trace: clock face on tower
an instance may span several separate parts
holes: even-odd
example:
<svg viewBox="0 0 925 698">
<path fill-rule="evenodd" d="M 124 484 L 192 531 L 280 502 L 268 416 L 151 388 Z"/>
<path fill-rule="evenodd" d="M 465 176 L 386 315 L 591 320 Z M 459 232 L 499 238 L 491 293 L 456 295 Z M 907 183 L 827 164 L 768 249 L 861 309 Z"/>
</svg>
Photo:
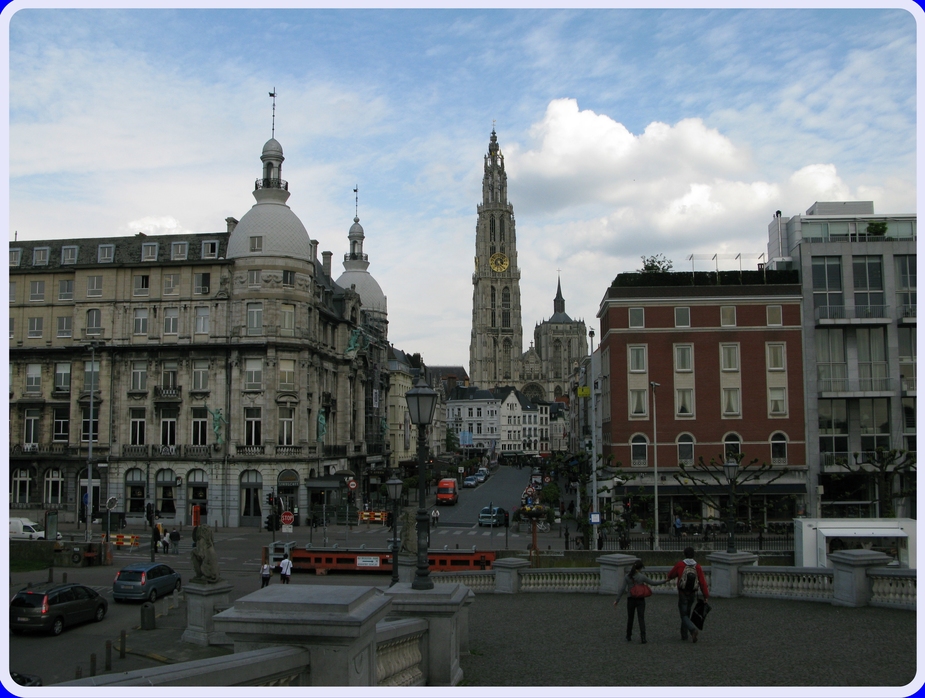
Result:
<svg viewBox="0 0 925 698">
<path fill-rule="evenodd" d="M 496 253 L 490 257 L 489 264 L 492 270 L 499 273 L 505 271 L 509 265 L 508 257 L 503 253 Z"/>
</svg>

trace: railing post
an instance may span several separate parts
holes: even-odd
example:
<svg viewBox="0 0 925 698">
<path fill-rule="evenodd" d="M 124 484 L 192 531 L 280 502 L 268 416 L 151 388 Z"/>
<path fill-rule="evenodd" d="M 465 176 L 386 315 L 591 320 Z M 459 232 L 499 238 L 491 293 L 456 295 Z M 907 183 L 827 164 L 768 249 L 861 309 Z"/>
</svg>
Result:
<svg viewBox="0 0 925 698">
<path fill-rule="evenodd" d="M 734 598 L 738 596 L 740 587 L 739 578 L 739 568 L 743 566 L 757 566 L 758 556 L 752 553 L 742 552 L 730 553 L 722 551 L 712 553 L 707 556 L 711 564 L 711 576 L 709 588 L 710 595 L 719 598 Z"/>
<path fill-rule="evenodd" d="M 625 581 L 625 576 L 639 558 L 633 555 L 617 553 L 598 557 L 597 561 L 600 567 L 600 581 L 599 594 L 618 594 L 623 588 Z"/>
<path fill-rule="evenodd" d="M 871 550 L 855 549 L 838 551 L 827 555 L 834 565 L 833 599 L 832 604 L 837 605 L 855 607 L 868 605 L 871 595 L 870 583 L 867 576 L 867 569 L 873 567 L 884 567 L 893 559 L 886 554 Z"/>
<path fill-rule="evenodd" d="M 520 579 L 519 570 L 530 567 L 530 561 L 520 558 L 503 558 L 494 562 L 492 566 L 495 576 L 495 593 L 500 593 L 515 594 L 520 592 Z"/>
</svg>

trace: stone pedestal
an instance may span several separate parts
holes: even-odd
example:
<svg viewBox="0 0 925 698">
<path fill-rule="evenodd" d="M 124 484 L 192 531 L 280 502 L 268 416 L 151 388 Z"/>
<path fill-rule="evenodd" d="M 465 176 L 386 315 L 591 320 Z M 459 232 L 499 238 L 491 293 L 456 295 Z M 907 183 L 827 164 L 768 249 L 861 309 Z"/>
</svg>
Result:
<svg viewBox="0 0 925 698">
<path fill-rule="evenodd" d="M 215 584 L 208 584 L 188 583 L 183 589 L 187 604 L 187 619 L 188 627 L 181 637 L 182 641 L 202 646 L 231 644 L 230 640 L 220 631 L 215 628 L 213 619 L 216 611 L 216 607 L 227 607 L 233 586 L 229 582 L 222 580 Z"/>
<path fill-rule="evenodd" d="M 640 558 L 633 555 L 616 553 L 602 556 L 596 559 L 600 567 L 600 583 L 599 594 L 618 594 L 623 590 L 626 575 Z"/>
<path fill-rule="evenodd" d="M 279 645 L 294 645 L 308 648 L 311 658 L 309 684 L 316 686 L 373 686 L 377 684 L 376 623 L 389 613 L 391 601 L 381 590 L 373 587 L 313 585 L 280 585 L 264 588 L 238 599 L 233 607 L 215 616 L 215 627 L 224 632 L 233 641 L 235 653 Z"/>
<path fill-rule="evenodd" d="M 410 553 L 404 552 L 399 554 L 398 558 L 399 568 L 399 582 L 409 584 L 412 582 L 415 576 L 417 564 L 417 555 Z"/>
<path fill-rule="evenodd" d="M 747 552 L 728 553 L 723 551 L 709 554 L 708 559 L 711 565 L 711 577 L 708 586 L 710 595 L 719 598 L 734 598 L 738 596 L 740 587 L 738 569 L 743 566 L 753 566 L 757 564 L 758 556 Z"/>
<path fill-rule="evenodd" d="M 530 562 L 522 558 L 512 558 L 496 559 L 492 565 L 495 574 L 495 593 L 519 593 L 520 587 L 519 569 L 530 568 Z"/>
<path fill-rule="evenodd" d="M 867 575 L 867 569 L 873 567 L 885 567 L 893 558 L 883 553 L 870 550 L 857 549 L 837 551 L 828 555 L 828 559 L 834 564 L 833 605 L 856 607 L 868 605 L 871 596 L 870 585 Z"/>
<path fill-rule="evenodd" d="M 475 600 L 475 593 L 469 588 L 465 602 L 460 613 L 459 624 L 459 648 L 461 654 L 469 654 L 469 608 Z"/>
<path fill-rule="evenodd" d="M 463 673 L 459 663 L 459 652 L 460 618 L 468 598 L 469 588 L 459 584 L 435 584 L 432 590 L 413 590 L 410 584 L 402 583 L 388 588 L 386 595 L 393 600 L 389 616 L 403 618 L 422 618 L 428 622 L 426 656 L 423 660 L 427 686 L 457 686 L 462 679 Z"/>
</svg>

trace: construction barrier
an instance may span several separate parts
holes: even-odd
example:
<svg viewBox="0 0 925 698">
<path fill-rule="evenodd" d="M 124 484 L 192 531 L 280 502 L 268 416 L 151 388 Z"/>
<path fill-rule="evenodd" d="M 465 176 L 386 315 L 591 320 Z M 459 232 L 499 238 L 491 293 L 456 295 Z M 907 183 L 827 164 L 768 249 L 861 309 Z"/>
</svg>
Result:
<svg viewBox="0 0 925 698">
<path fill-rule="evenodd" d="M 358 514 L 358 523 L 367 522 L 376 522 L 383 525 L 387 522 L 388 511 L 360 511 Z"/>
<path fill-rule="evenodd" d="M 120 548 L 128 547 L 131 553 L 132 549 L 140 546 L 139 537 L 140 536 L 128 534 L 110 534 L 110 543 Z M 104 533 L 101 537 L 104 542 L 106 537 Z"/>
</svg>

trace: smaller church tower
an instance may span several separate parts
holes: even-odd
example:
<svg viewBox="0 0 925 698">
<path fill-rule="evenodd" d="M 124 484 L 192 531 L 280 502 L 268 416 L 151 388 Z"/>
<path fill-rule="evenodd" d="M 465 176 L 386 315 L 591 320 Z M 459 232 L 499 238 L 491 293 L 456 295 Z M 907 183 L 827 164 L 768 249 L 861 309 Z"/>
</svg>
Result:
<svg viewBox="0 0 925 698">
<path fill-rule="evenodd" d="M 554 313 L 549 319 L 537 324 L 534 333 L 535 345 L 541 360 L 541 382 L 545 399 L 551 401 L 558 397 L 568 394 L 568 381 L 572 364 L 588 355 L 587 333 L 585 323 L 581 320 L 574 320 L 565 312 L 565 300 L 562 292 L 560 279 L 557 285 L 557 291 L 554 300 Z M 528 395 L 528 385 L 523 390 Z M 538 392 L 534 387 L 532 392 Z"/>
</svg>

